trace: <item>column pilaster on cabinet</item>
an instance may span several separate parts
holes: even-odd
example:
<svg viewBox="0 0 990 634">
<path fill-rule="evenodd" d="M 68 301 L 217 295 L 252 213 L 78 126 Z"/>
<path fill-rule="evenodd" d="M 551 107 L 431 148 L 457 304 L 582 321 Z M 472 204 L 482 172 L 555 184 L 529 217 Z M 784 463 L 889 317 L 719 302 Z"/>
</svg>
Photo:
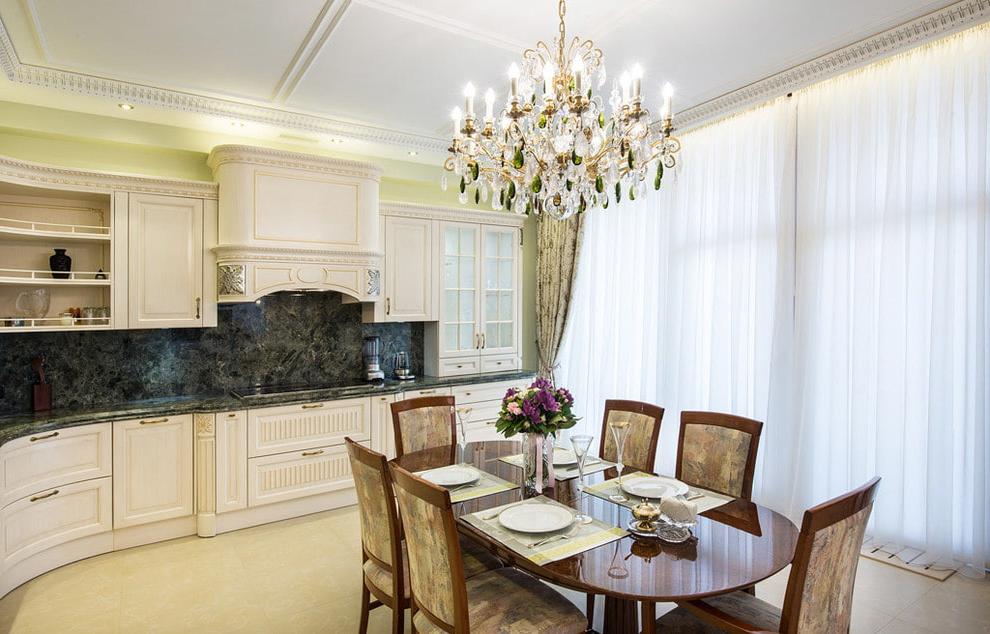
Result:
<svg viewBox="0 0 990 634">
<path fill-rule="evenodd" d="M 216 449 L 215 414 L 195 414 L 195 420 L 196 440 L 195 445 L 195 458 L 196 470 L 195 477 L 197 533 L 200 537 L 211 537 L 216 535 Z"/>
</svg>

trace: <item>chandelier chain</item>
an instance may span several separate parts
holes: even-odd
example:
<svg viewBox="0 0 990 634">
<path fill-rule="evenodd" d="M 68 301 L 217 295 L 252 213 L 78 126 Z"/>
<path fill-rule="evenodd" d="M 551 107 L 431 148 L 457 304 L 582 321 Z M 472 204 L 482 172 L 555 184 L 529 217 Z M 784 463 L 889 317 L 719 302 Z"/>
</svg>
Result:
<svg viewBox="0 0 990 634">
<path fill-rule="evenodd" d="M 559 24 L 558 57 L 558 64 L 562 69 L 565 63 L 564 52 L 566 32 L 565 25 L 565 21 L 566 7 L 565 0 L 559 0 L 558 4 Z"/>
</svg>

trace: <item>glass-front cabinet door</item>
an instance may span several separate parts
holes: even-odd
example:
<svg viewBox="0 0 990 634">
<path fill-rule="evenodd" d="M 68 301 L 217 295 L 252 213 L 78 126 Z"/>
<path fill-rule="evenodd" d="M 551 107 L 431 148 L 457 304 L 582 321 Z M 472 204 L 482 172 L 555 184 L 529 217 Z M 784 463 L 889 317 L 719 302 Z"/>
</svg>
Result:
<svg viewBox="0 0 990 634">
<path fill-rule="evenodd" d="M 477 326 L 479 307 L 479 277 L 477 269 L 480 227 L 474 224 L 454 223 L 443 223 L 441 233 L 443 260 L 440 335 L 441 357 L 477 355 L 481 343 Z"/>
<path fill-rule="evenodd" d="M 481 310 L 481 345 L 482 354 L 497 354 L 510 353 L 516 350 L 517 325 L 516 321 L 517 283 L 517 251 L 518 229 L 510 227 L 483 226 L 482 231 L 481 276 L 483 291 Z"/>
</svg>

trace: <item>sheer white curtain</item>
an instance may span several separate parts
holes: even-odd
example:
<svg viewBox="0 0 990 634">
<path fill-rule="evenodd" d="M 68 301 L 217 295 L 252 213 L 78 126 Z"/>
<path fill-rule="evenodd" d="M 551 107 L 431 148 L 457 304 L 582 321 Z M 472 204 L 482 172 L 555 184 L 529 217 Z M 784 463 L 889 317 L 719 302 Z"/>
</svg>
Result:
<svg viewBox="0 0 990 634">
<path fill-rule="evenodd" d="M 658 469 L 673 474 L 680 410 L 696 408 L 721 410 L 766 419 L 770 391 L 775 329 L 790 327 L 793 218 L 793 120 L 790 103 L 782 101 L 685 136 L 679 174 L 664 181 L 661 191 L 588 214 L 568 329 L 555 377 L 578 396 L 577 405 L 586 431 L 599 434 L 605 398 L 631 398 L 660 404 L 667 409 L 662 427 Z"/>
<path fill-rule="evenodd" d="M 870 532 L 877 536 L 978 565 L 989 561 L 988 416 L 990 322 L 988 318 L 990 179 L 988 131 L 990 79 L 990 28 L 961 35 L 814 87 L 798 95 L 798 181 L 796 342 L 798 379 L 796 408 L 799 430 L 792 512 L 846 490 L 876 474 L 883 478 Z"/>
</svg>

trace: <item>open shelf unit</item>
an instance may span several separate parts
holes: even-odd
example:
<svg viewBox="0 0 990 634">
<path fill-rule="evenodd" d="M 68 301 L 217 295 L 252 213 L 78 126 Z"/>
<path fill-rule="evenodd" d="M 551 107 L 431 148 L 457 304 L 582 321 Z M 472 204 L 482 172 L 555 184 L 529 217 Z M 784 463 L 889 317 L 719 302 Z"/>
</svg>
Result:
<svg viewBox="0 0 990 634">
<path fill-rule="evenodd" d="M 81 329 L 110 329 L 114 323 L 111 307 L 115 267 L 113 246 L 114 232 L 111 194 L 61 190 L 0 182 L 0 333 Z M 72 260 L 70 272 L 52 272 L 48 261 L 55 249 L 63 249 Z M 48 294 L 48 308 L 41 314 L 28 310 L 33 294 Z M 89 317 L 71 317 L 62 315 L 74 309 L 88 309 Z M 38 301 L 35 306 L 43 306 L 45 301 Z"/>
</svg>

